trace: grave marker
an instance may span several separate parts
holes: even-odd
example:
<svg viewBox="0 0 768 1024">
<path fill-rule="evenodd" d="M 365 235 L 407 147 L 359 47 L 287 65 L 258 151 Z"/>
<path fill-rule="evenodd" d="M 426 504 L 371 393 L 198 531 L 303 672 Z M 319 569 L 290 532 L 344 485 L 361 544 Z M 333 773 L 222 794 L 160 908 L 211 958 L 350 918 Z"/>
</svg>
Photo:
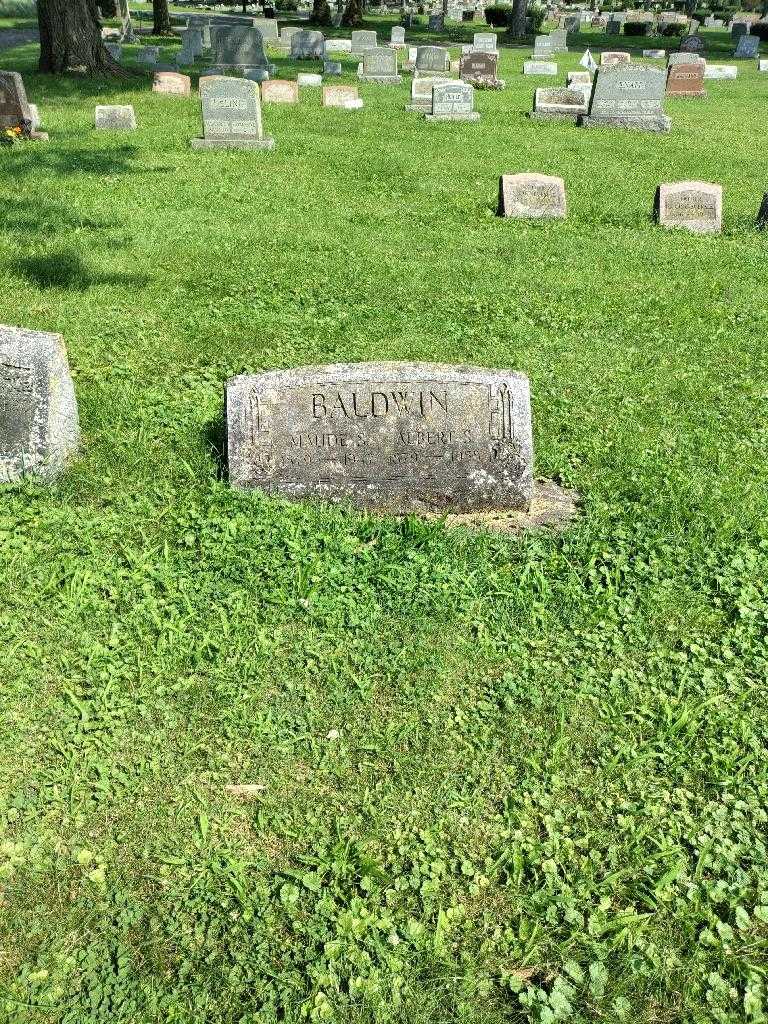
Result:
<svg viewBox="0 0 768 1024">
<path fill-rule="evenodd" d="M 27 98 L 22 76 L 18 72 L 0 71 L 0 131 L 19 128 L 26 137 L 33 141 L 49 141 L 46 133 L 37 131 L 34 121 L 32 110 Z"/>
<path fill-rule="evenodd" d="M 736 79 L 738 75 L 738 67 L 735 65 L 720 65 L 707 63 L 704 69 L 704 79 Z"/>
<path fill-rule="evenodd" d="M 561 88 L 539 88 L 535 89 L 534 108 L 529 117 L 533 120 L 568 120 L 576 123 L 580 117 L 587 113 L 588 98 L 583 88 Z"/>
<path fill-rule="evenodd" d="M 666 96 L 689 98 L 703 98 L 707 95 L 703 85 L 705 65 L 701 63 L 691 63 L 689 64 L 674 64 L 669 67 L 666 88 Z"/>
<path fill-rule="evenodd" d="M 31 474 L 50 480 L 60 473 L 78 446 L 79 440 L 78 410 L 63 339 L 60 335 L 33 331 L 0 324 L 0 483 L 16 482 Z"/>
<path fill-rule="evenodd" d="M 348 85 L 337 85 L 323 87 L 322 102 L 323 107 L 332 107 L 346 109 L 359 109 L 363 107 L 363 102 L 359 96 L 357 87 Z"/>
<path fill-rule="evenodd" d="M 102 130 L 132 131 L 137 129 L 135 113 L 132 105 L 97 105 L 95 109 L 95 129 Z"/>
<path fill-rule="evenodd" d="M 760 40 L 759 37 L 749 34 L 744 34 L 739 38 L 734 57 L 746 59 L 753 59 L 758 57 Z"/>
<path fill-rule="evenodd" d="M 588 116 L 581 119 L 581 124 L 588 127 L 603 126 L 662 132 L 670 129 L 671 121 L 664 113 L 662 105 L 666 86 L 666 70 L 632 63 L 614 65 L 598 69 L 591 97 Z"/>
<path fill-rule="evenodd" d="M 461 81 L 449 80 L 432 85 L 432 103 L 431 112 L 425 114 L 425 118 L 430 121 L 470 121 L 475 122 L 480 120 L 480 114 L 474 110 L 474 90 L 471 85 Z"/>
<path fill-rule="evenodd" d="M 415 73 L 418 75 L 426 73 L 429 76 L 447 73 L 449 68 L 449 53 L 446 48 L 434 46 L 418 46 L 416 54 L 416 68 Z"/>
<path fill-rule="evenodd" d="M 218 68 L 243 70 L 253 68 L 262 68 L 273 74 L 275 69 L 269 62 L 264 49 L 264 42 L 260 33 L 251 26 L 241 25 L 216 25 L 211 28 L 211 46 L 212 64 Z"/>
<path fill-rule="evenodd" d="M 683 228 L 694 233 L 717 233 L 721 232 L 722 214 L 722 187 L 716 184 L 694 181 L 684 181 L 675 183 L 661 184 L 657 190 L 655 201 L 655 212 L 658 222 L 663 226 L 669 228 Z"/>
<path fill-rule="evenodd" d="M 424 509 L 529 509 L 533 493 L 533 448 L 528 378 L 513 372 L 430 364 L 388 362 L 307 367 L 231 378 L 226 385 L 226 420 L 229 481 L 234 488 L 255 489 L 293 499 L 347 500 L 358 506 L 401 511 Z"/>
<path fill-rule="evenodd" d="M 526 76 L 553 76 L 558 74 L 558 66 L 556 62 L 540 61 L 525 61 L 523 65 L 523 74 Z"/>
<path fill-rule="evenodd" d="M 264 136 L 262 122 L 259 84 L 248 80 L 218 76 L 209 76 L 199 82 L 203 118 L 204 138 L 192 139 L 191 144 L 193 149 L 273 149 L 275 144 L 273 137 Z"/>
<path fill-rule="evenodd" d="M 631 62 L 631 57 L 630 53 L 622 51 L 604 51 L 601 55 L 600 66 L 604 67 Z"/>
<path fill-rule="evenodd" d="M 499 88 L 504 86 L 504 82 L 497 77 L 498 54 L 489 52 L 475 52 L 462 57 L 459 63 L 459 75 L 462 80 L 479 87 Z"/>
<path fill-rule="evenodd" d="M 381 84 L 399 84 L 402 80 L 398 72 L 396 51 L 389 48 L 379 48 L 364 51 L 362 63 L 358 70 L 358 77 L 361 81 L 374 82 Z"/>
<path fill-rule="evenodd" d="M 323 60 L 325 53 L 325 41 L 321 32 L 308 30 L 301 30 L 291 36 L 291 46 L 290 55 L 292 60 Z"/>
<path fill-rule="evenodd" d="M 261 98 L 264 103 L 283 104 L 297 104 L 299 101 L 299 91 L 298 82 L 286 80 L 275 79 L 261 83 Z"/>
<path fill-rule="evenodd" d="M 191 96 L 191 79 L 189 76 L 172 72 L 156 72 L 154 76 L 153 85 L 153 92 L 169 95 Z"/>
<path fill-rule="evenodd" d="M 432 89 L 435 84 L 439 84 L 445 81 L 445 78 L 435 77 L 421 77 L 412 79 L 411 88 L 411 102 L 404 108 L 408 111 L 423 113 L 430 113 L 432 108 Z"/>
<path fill-rule="evenodd" d="M 377 34 L 375 31 L 363 30 L 359 30 L 351 32 L 351 53 L 361 55 L 368 51 L 378 48 Z"/>
</svg>

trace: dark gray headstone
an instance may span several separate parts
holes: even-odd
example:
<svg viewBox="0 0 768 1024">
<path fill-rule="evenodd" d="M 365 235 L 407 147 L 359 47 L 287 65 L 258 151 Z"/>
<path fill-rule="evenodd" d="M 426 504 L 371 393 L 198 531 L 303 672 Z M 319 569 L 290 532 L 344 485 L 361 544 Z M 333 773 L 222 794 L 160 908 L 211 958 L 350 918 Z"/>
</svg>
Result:
<svg viewBox="0 0 768 1024">
<path fill-rule="evenodd" d="M 295 60 L 322 60 L 325 55 L 325 42 L 323 34 L 319 31 L 301 30 L 290 37 L 290 57 Z"/>
<path fill-rule="evenodd" d="M 460 59 L 459 74 L 462 80 L 480 84 L 493 84 L 498 81 L 497 70 L 498 54 L 489 52 L 476 52 L 465 55 Z"/>
<path fill-rule="evenodd" d="M 28 475 L 38 475 L 49 479 L 59 474 L 77 447 L 79 439 L 78 411 L 64 343 L 61 336 L 0 325 L 0 482 L 16 481 Z"/>
<path fill-rule="evenodd" d="M 681 40 L 679 47 L 680 52 L 685 53 L 702 54 L 706 48 L 703 39 L 697 35 L 688 35 Z"/>
<path fill-rule="evenodd" d="M 666 83 L 666 70 L 630 63 L 620 63 L 601 67 L 597 70 L 589 108 L 589 115 L 580 122 L 586 126 L 612 126 L 651 131 L 668 131 L 671 125 L 670 119 L 664 114 L 663 105 Z"/>
<path fill-rule="evenodd" d="M 444 16 L 441 14 L 434 14 L 429 16 L 428 23 L 428 31 L 433 32 L 442 32 L 444 29 Z"/>
<path fill-rule="evenodd" d="M 244 69 L 261 67 L 271 71 L 265 51 L 263 38 L 258 30 L 246 25 L 214 25 L 211 29 L 211 56 L 212 64 L 220 68 Z"/>
<path fill-rule="evenodd" d="M 759 37 L 749 34 L 744 34 L 738 40 L 737 46 L 734 55 L 736 58 L 752 59 L 758 56 L 760 41 Z"/>
<path fill-rule="evenodd" d="M 528 379 L 517 373 L 434 364 L 374 363 L 321 366 L 235 377 L 226 384 L 227 444 L 230 482 L 236 488 L 253 488 L 295 499 L 347 500 L 356 505 L 400 511 L 424 509 L 464 510 L 529 508 L 533 490 L 533 449 Z"/>
</svg>

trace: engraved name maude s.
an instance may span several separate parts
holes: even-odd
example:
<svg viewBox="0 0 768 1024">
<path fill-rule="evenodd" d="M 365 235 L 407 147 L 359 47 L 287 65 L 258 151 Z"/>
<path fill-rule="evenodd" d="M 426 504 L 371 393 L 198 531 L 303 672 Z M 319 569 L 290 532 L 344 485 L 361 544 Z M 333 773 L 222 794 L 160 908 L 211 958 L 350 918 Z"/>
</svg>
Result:
<svg viewBox="0 0 768 1024">
<path fill-rule="evenodd" d="M 259 488 L 291 497 L 311 496 L 349 500 L 357 504 L 405 509 L 430 507 L 481 508 L 523 508 L 529 505 L 532 491 L 532 442 L 528 378 L 512 372 L 428 364 L 376 363 L 313 367 L 233 378 L 227 385 L 227 429 L 230 480 L 234 486 Z"/>
</svg>

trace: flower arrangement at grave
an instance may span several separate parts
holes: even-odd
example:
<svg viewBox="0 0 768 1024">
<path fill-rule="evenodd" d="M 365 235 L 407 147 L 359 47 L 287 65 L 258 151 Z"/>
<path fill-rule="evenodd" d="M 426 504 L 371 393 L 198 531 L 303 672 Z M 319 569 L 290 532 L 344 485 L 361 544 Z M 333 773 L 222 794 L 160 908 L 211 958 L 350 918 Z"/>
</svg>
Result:
<svg viewBox="0 0 768 1024">
<path fill-rule="evenodd" d="M 0 144 L 7 146 L 11 146 L 23 141 L 29 139 L 32 129 L 32 124 L 28 121 L 23 121 L 18 125 L 5 128 L 0 135 Z"/>
</svg>

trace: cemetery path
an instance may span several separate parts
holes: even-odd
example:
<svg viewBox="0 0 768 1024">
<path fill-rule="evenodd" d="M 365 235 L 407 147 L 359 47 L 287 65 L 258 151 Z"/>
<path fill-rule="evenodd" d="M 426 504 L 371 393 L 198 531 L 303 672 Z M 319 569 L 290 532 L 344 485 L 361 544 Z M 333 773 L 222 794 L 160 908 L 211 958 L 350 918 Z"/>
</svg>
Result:
<svg viewBox="0 0 768 1024">
<path fill-rule="evenodd" d="M 26 43 L 39 41 L 39 32 L 35 29 L 28 29 L 24 30 L 16 29 L 5 29 L 0 31 L 0 51 L 22 45 Z"/>
</svg>

